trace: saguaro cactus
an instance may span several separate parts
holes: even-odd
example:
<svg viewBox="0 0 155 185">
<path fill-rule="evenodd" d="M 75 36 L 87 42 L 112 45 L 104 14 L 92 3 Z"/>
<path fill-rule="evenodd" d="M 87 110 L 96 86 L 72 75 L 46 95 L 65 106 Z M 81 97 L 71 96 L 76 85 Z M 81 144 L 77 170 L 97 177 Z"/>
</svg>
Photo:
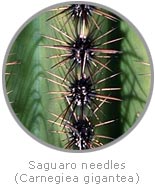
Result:
<svg viewBox="0 0 155 185">
<path fill-rule="evenodd" d="M 82 150 L 91 149 L 105 145 L 109 143 L 122 135 L 132 127 L 143 112 L 150 94 L 151 84 L 151 70 L 148 52 L 141 38 L 137 33 L 133 26 L 120 17 L 105 9 L 97 6 L 86 4 L 71 4 L 52 9 L 52 8 L 37 15 L 28 23 L 14 40 L 6 62 L 5 84 L 8 95 L 8 100 L 11 104 L 11 108 L 15 113 L 18 120 L 24 125 L 28 132 L 46 143 L 62 148 L 73 150 Z"/>
</svg>

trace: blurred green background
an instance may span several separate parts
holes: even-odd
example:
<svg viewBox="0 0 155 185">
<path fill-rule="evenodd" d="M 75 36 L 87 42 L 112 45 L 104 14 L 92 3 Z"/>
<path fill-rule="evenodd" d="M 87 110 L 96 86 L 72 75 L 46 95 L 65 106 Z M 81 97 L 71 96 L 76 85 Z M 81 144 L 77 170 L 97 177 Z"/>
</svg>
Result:
<svg viewBox="0 0 155 185">
<path fill-rule="evenodd" d="M 59 16 L 46 23 L 47 18 L 56 13 L 56 11 L 50 11 L 42 13 L 28 23 L 18 35 L 13 44 L 9 53 L 6 63 L 6 73 L 10 73 L 5 75 L 6 83 L 6 89 L 8 93 L 8 98 L 13 110 L 22 124 L 26 127 L 28 131 L 41 140 L 53 145 L 63 148 L 65 143 L 62 140 L 66 138 L 65 134 L 56 134 L 49 131 L 54 130 L 61 130 L 61 127 L 48 122 L 49 119 L 54 121 L 56 118 L 49 113 L 51 112 L 59 115 L 66 106 L 65 100 L 58 100 L 48 94 L 48 91 L 63 89 L 60 86 L 50 82 L 48 82 L 46 78 L 51 78 L 51 76 L 46 72 L 56 63 L 61 59 L 49 59 L 47 57 L 61 53 L 67 53 L 64 51 L 60 51 L 53 49 L 44 48 L 43 45 L 49 45 L 58 44 L 58 42 L 44 38 L 42 35 L 50 36 L 65 41 L 68 39 L 49 25 L 53 25 L 57 28 L 61 29 L 62 27 L 67 34 L 73 37 L 75 33 L 73 21 L 71 19 L 64 29 L 64 23 L 67 18 L 66 16 L 62 20 Z M 123 38 L 121 41 L 109 44 L 107 48 L 116 49 L 123 52 L 116 57 L 112 57 L 108 67 L 112 68 L 112 73 L 104 69 L 96 76 L 96 80 L 100 80 L 113 74 L 120 73 L 117 77 L 110 80 L 108 80 L 100 85 L 101 88 L 108 87 L 120 87 L 122 91 L 113 92 L 109 94 L 118 97 L 123 100 L 119 103 L 114 101 L 108 104 L 105 104 L 101 107 L 104 114 L 100 111 L 98 111 L 98 115 L 101 121 L 102 122 L 114 119 L 116 119 L 115 122 L 99 128 L 96 131 L 96 133 L 116 138 L 124 133 L 133 126 L 138 117 L 143 113 L 150 92 L 151 84 L 151 71 L 149 58 L 143 42 L 133 27 L 123 20 L 120 20 L 116 22 L 106 20 L 103 16 L 98 16 L 94 15 L 94 19 L 100 23 L 100 30 L 104 33 L 113 28 L 117 28 L 115 31 L 102 38 L 103 43 L 107 41 L 121 37 Z M 62 67 L 54 68 L 54 73 L 62 77 L 66 73 L 66 69 Z M 100 31 L 96 29 L 95 25 L 91 23 L 91 28 L 97 36 L 101 35 Z M 7 65 L 8 63 L 13 61 L 17 61 L 18 65 Z M 94 120 L 93 119 L 94 125 L 99 122 Z M 109 142 L 109 140 L 104 140 L 103 143 Z M 53 77 L 51 79 L 58 80 Z"/>
</svg>

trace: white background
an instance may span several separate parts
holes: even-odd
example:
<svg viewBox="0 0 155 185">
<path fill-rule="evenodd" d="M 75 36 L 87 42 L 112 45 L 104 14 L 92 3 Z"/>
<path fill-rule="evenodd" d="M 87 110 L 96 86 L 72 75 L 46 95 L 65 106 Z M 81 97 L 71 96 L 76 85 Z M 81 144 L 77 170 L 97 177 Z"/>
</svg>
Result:
<svg viewBox="0 0 155 185">
<path fill-rule="evenodd" d="M 15 184 L 14 180 L 14 176 L 17 171 L 27 171 L 27 162 L 30 160 L 34 160 L 42 162 L 56 162 L 60 161 L 67 162 L 98 162 L 104 162 L 110 159 L 116 162 L 126 162 L 126 175 L 135 172 L 139 172 L 141 180 L 139 184 L 142 185 L 153 185 L 155 182 L 154 176 L 155 166 L 155 107 L 155 94 L 153 93 L 150 104 L 143 118 L 137 127 L 125 138 L 113 145 L 105 149 L 99 151 L 81 154 L 79 153 L 68 153 L 57 151 L 42 145 L 33 139 L 22 130 L 11 115 L 5 101 L 1 83 L 0 92 L 0 102 L 1 106 L 0 111 L 0 168 L 0 184 L 11 185 Z M 7 0 L 1 1 L 0 8 L 0 54 L 1 74 L 2 72 L 2 67 L 5 53 L 10 42 L 10 41 L 16 32 L 25 21 L 34 14 L 44 8 L 63 1 L 57 0 L 28 0 L 24 1 L 18 0 Z M 136 26 L 143 36 L 151 52 L 153 61 L 155 58 L 155 32 L 154 19 L 155 13 L 153 0 L 148 1 L 122 0 L 102 0 L 103 4 L 119 12 L 130 20 Z M 78 170 L 76 174 L 81 173 Z M 101 3 L 97 0 L 94 2 Z M 73 170 L 68 173 L 73 173 Z M 111 173 L 115 171 L 108 171 Z M 94 173 L 96 171 L 90 171 Z M 102 171 L 100 171 L 101 175 Z"/>
</svg>

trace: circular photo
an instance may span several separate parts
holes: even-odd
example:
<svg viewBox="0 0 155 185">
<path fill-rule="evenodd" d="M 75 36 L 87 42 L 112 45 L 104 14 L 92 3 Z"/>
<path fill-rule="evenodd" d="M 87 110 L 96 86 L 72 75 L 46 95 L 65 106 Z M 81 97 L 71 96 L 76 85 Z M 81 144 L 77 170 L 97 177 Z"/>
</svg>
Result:
<svg viewBox="0 0 155 185">
<path fill-rule="evenodd" d="M 36 14 L 24 24 L 16 34 L 11 42 L 6 55 L 4 65 L 4 89 L 6 96 L 7 102 L 12 113 L 19 124 L 28 134 L 38 141 L 48 146 L 65 151 L 91 151 L 95 149 L 101 149 L 121 139 L 135 127 L 142 117 L 150 99 L 152 88 L 152 73 L 153 69 L 149 52 L 147 47 L 142 37 L 135 27 L 125 18 L 116 12 L 100 5 L 90 3 L 82 4 L 67 3 L 57 5 L 46 9 Z"/>
</svg>

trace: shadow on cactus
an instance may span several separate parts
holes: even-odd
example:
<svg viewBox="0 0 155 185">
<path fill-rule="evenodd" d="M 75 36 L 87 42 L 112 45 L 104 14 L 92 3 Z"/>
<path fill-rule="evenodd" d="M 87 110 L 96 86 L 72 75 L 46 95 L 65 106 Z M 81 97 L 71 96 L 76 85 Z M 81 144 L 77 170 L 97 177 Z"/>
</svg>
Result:
<svg viewBox="0 0 155 185">
<path fill-rule="evenodd" d="M 148 51 L 143 40 L 135 28 L 128 22 L 106 8 L 102 8 L 89 4 L 70 4 L 63 6 L 63 5 L 53 9 L 51 8 L 38 14 L 25 25 L 12 43 L 5 62 L 5 86 L 8 102 L 11 108 L 20 124 L 24 126 L 27 132 L 36 139 L 43 142 L 49 146 L 54 146 L 58 149 L 64 149 L 67 151 L 84 150 L 88 151 L 97 148 L 104 148 L 109 143 L 113 143 L 116 139 L 128 132 L 137 122 L 139 118 L 143 115 L 152 88 L 151 81 L 151 63 Z"/>
</svg>

